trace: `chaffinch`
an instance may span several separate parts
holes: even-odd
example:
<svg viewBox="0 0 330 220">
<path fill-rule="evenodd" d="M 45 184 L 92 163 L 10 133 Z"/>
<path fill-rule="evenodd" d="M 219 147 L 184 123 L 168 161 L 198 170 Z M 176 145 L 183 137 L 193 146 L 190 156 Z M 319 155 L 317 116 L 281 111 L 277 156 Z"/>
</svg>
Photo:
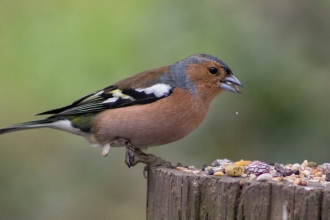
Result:
<svg viewBox="0 0 330 220">
<path fill-rule="evenodd" d="M 231 69 L 223 62 L 212 55 L 204 54 L 196 54 L 177 62 L 172 65 L 142 72 L 118 82 L 101 90 L 92 93 L 81 98 L 67 106 L 43 112 L 36 115 L 53 114 L 49 117 L 41 120 L 22 123 L 0 129 L 0 134 L 14 131 L 46 127 L 65 131 L 85 137 L 92 145 L 103 146 L 103 156 L 107 155 L 111 146 L 126 146 L 126 165 L 131 166 L 139 162 L 149 164 L 154 162 L 158 159 L 154 155 L 146 154 L 140 150 L 152 146 L 162 145 L 179 140 L 194 130 L 203 120 L 209 108 L 211 102 L 221 91 L 239 92 L 237 86 L 242 86 L 239 80 L 233 76 Z"/>
</svg>

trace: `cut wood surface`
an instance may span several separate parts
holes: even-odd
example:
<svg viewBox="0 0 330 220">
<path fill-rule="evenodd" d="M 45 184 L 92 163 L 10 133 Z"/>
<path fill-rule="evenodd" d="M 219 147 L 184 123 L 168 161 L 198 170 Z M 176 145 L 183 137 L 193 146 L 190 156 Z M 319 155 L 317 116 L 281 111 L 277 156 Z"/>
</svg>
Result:
<svg viewBox="0 0 330 220">
<path fill-rule="evenodd" d="M 148 183 L 147 208 L 147 219 L 181 220 L 190 219 L 206 219 L 210 220 L 215 219 L 224 219 L 229 220 L 233 219 L 256 220 L 276 220 L 280 219 L 287 220 L 296 219 L 315 220 L 319 219 L 326 220 L 330 220 L 330 188 L 307 186 L 289 186 L 282 183 L 249 181 L 242 186 L 238 183 L 244 178 L 239 177 L 235 177 L 221 176 L 222 177 L 204 175 L 164 168 L 151 168 L 149 171 Z"/>
</svg>

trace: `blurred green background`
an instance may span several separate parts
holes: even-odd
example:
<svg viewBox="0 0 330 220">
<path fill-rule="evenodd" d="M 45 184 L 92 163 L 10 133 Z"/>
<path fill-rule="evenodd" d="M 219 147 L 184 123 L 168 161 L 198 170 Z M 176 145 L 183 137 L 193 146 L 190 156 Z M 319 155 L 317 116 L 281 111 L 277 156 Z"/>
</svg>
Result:
<svg viewBox="0 0 330 220">
<path fill-rule="evenodd" d="M 209 164 L 216 158 L 244 159 L 286 163 L 301 162 L 306 159 L 320 163 L 330 162 L 330 118 L 330 62 L 330 2 L 323 0 L 316 2 L 300 0 L 292 1 L 199 1 L 108 1 L 64 0 L 46 1 L 0 0 L 0 127 L 19 122 L 36 119 L 33 114 L 68 104 L 82 96 L 116 82 L 135 73 L 173 63 L 195 53 L 208 53 L 216 56 L 226 62 L 245 86 L 242 94 L 222 93 L 213 103 L 205 121 L 199 128 L 183 140 L 162 147 L 148 148 L 150 152 L 176 163 L 199 166 Z M 39 129 L 0 136 L 0 219 L 145 219 L 146 201 L 146 180 L 142 175 L 142 165 L 128 169 L 124 163 L 125 150 L 121 148 L 111 149 L 108 157 L 102 158 L 100 148 L 92 148 L 82 138 L 63 132 L 47 129 Z"/>
</svg>

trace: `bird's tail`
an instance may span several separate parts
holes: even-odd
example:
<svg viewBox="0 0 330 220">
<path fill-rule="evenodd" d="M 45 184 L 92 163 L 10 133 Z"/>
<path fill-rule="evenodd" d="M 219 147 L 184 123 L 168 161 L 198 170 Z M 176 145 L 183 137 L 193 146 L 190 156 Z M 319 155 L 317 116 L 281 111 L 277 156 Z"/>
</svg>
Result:
<svg viewBox="0 0 330 220">
<path fill-rule="evenodd" d="M 51 118 L 47 118 L 45 119 L 39 120 L 22 123 L 17 124 L 3 128 L 0 128 L 0 135 L 6 133 L 23 130 L 30 129 L 40 128 L 45 127 L 49 127 L 55 120 Z"/>
</svg>

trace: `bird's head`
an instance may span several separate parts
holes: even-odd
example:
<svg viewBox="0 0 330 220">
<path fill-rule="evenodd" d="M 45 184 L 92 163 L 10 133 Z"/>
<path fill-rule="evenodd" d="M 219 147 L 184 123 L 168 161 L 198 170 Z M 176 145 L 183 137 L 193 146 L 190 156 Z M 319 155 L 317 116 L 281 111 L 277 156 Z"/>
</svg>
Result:
<svg viewBox="0 0 330 220">
<path fill-rule="evenodd" d="M 222 91 L 227 91 L 236 93 L 240 93 L 240 92 L 237 86 L 242 86 L 241 82 L 234 76 L 230 68 L 222 61 L 215 57 L 211 55 L 205 54 L 197 54 L 189 57 L 174 64 L 171 70 L 173 76 L 173 72 L 177 81 L 181 82 L 182 86 L 203 98 L 207 98 L 209 97 L 212 99 Z M 184 71 L 184 77 L 180 72 Z"/>
</svg>

